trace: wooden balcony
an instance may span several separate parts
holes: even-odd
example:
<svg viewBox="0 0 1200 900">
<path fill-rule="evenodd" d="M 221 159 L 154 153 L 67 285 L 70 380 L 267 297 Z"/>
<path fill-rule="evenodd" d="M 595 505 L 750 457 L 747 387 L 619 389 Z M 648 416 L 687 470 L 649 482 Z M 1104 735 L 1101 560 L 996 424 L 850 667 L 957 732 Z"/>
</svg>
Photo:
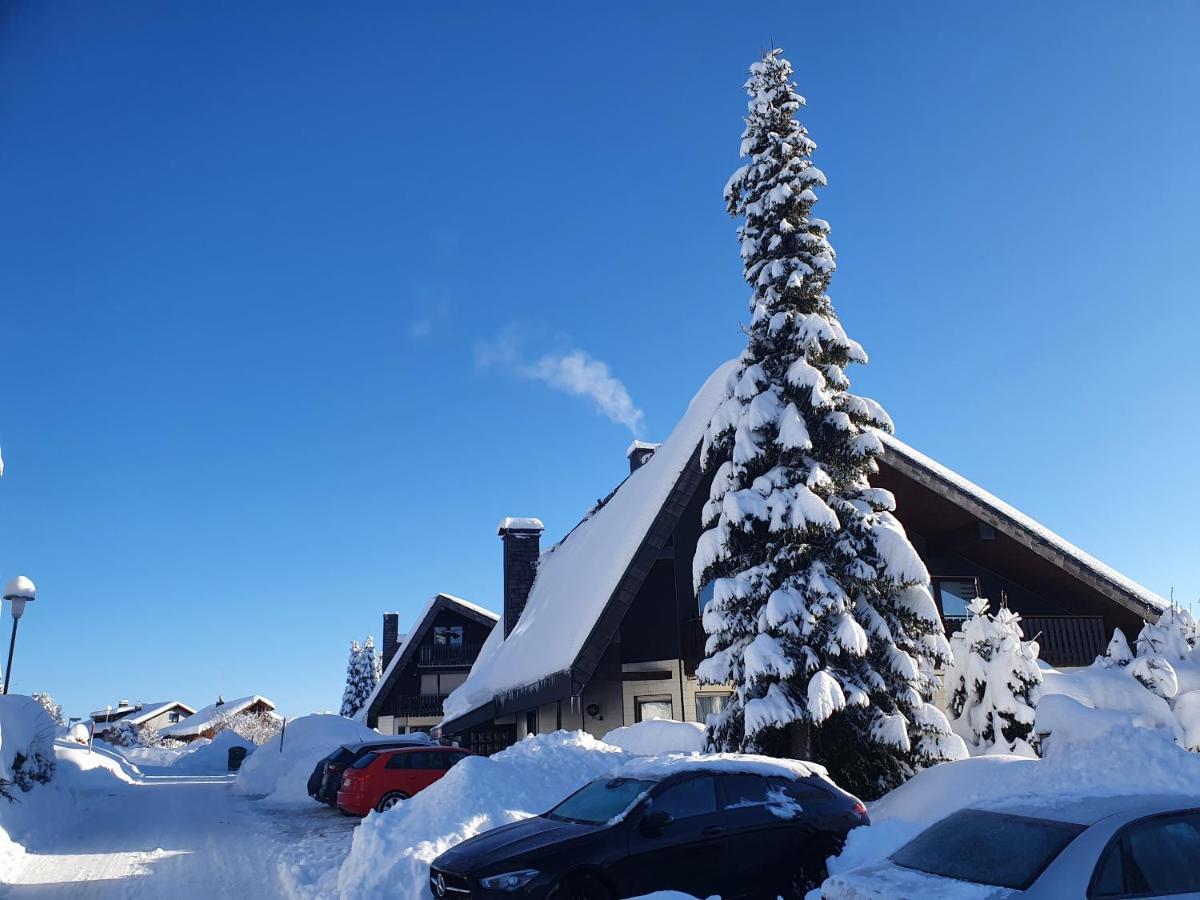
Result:
<svg viewBox="0 0 1200 900">
<path fill-rule="evenodd" d="M 457 645 L 428 643 L 419 645 L 417 649 L 417 666 L 423 668 L 446 667 L 469 667 L 476 661 L 481 649 L 481 644 L 463 644 Z"/>
<path fill-rule="evenodd" d="M 1090 665 L 1097 657 L 1105 652 L 1109 638 L 1101 616 L 1050 616 L 1022 615 L 1020 624 L 1026 640 L 1037 640 L 1040 648 L 1039 658 L 1055 667 L 1080 667 Z M 948 635 L 958 631 L 966 620 L 961 617 L 946 617 L 945 624 Z"/>
<path fill-rule="evenodd" d="M 393 715 L 403 717 L 441 717 L 443 713 L 443 706 L 444 696 L 435 695 L 400 696 L 395 705 Z"/>
</svg>

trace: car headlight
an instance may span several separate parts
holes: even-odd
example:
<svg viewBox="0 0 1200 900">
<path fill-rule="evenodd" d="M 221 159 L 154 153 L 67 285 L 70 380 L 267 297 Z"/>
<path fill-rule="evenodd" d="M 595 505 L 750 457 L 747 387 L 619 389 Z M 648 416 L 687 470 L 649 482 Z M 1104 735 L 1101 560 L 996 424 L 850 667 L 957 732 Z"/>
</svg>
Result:
<svg viewBox="0 0 1200 900">
<path fill-rule="evenodd" d="M 484 888 L 492 890 L 514 891 L 523 887 L 539 875 L 539 870 L 533 869 L 527 869 L 480 878 L 480 885 Z"/>
</svg>

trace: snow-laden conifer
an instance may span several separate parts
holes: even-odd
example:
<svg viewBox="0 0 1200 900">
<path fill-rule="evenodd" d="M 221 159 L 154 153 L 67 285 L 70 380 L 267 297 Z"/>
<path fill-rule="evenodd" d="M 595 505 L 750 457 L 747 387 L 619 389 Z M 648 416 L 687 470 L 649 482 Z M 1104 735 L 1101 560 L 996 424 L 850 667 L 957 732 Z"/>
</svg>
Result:
<svg viewBox="0 0 1200 900">
<path fill-rule="evenodd" d="M 810 161 L 815 145 L 794 115 L 804 102 L 791 80 L 791 65 L 773 50 L 752 66 L 746 88 L 751 100 L 740 152 L 747 162 L 735 172 L 724 191 L 729 213 L 745 219 L 739 230 L 745 279 L 752 288 L 748 345 L 703 438 L 702 461 L 714 477 L 694 563 L 695 589 L 714 583 L 714 595 L 702 618 L 709 642 L 698 675 L 703 682 L 734 685 L 734 698 L 710 727 L 710 743 L 719 750 L 787 750 L 817 757 L 860 791 L 883 790 L 924 764 L 962 756 L 966 750 L 931 701 L 936 685 L 933 668 L 950 662 L 950 650 L 929 589 L 929 575 L 893 513 L 894 498 L 868 484 L 883 446 L 877 430 L 892 430 L 891 420 L 877 402 L 851 394 L 845 368 L 868 359 L 861 346 L 846 335 L 826 291 L 836 265 L 827 222 L 811 214 L 825 176 Z"/>
<path fill-rule="evenodd" d="M 368 636 L 363 646 L 361 660 L 361 676 L 364 693 L 360 707 L 369 697 L 374 690 L 380 675 L 379 660 L 375 652 L 375 645 L 373 636 Z"/>
<path fill-rule="evenodd" d="M 346 681 L 339 714 L 347 718 L 355 715 L 365 699 L 361 686 L 361 665 L 362 649 L 357 640 L 352 641 L 349 659 L 347 665 Z"/>
<path fill-rule="evenodd" d="M 1035 707 L 1040 696 L 1042 677 L 1038 662 L 1039 647 L 1036 641 L 1024 641 L 1019 616 L 1004 606 L 993 615 L 988 614 L 988 600 L 976 597 L 969 607 L 970 615 L 960 630 L 950 638 L 954 659 L 946 675 L 952 725 L 974 753 L 1015 753 L 1028 756 L 1037 756 L 1038 742 L 1034 733 Z"/>
<path fill-rule="evenodd" d="M 1134 657 L 1127 640 L 1120 628 L 1115 628 L 1112 636 L 1104 654 L 1095 661 L 1105 668 L 1122 668 L 1127 666 L 1133 661 Z"/>
</svg>

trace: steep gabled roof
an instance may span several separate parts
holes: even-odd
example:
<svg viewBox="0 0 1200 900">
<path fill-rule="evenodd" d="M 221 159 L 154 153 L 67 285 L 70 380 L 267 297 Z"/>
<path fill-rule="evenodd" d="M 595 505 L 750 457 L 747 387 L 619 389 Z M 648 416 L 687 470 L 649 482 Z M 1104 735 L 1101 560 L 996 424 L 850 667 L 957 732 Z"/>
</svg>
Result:
<svg viewBox="0 0 1200 900">
<path fill-rule="evenodd" d="M 698 455 L 700 442 L 710 417 L 725 397 L 726 383 L 736 364 L 729 361 L 709 377 L 666 442 L 560 542 L 542 554 L 526 606 L 507 640 L 498 628 L 488 638 L 466 682 L 444 701 L 444 710 L 448 725 L 470 712 L 492 704 L 496 697 L 514 689 L 553 681 L 560 696 L 566 696 L 589 679 L 659 551 L 671 535 L 679 517 L 701 479 Z"/>
<path fill-rule="evenodd" d="M 212 726 L 217 717 L 223 715 L 235 715 L 260 702 L 266 705 L 270 711 L 274 711 L 274 703 L 261 695 L 250 695 L 235 700 L 211 704 L 203 708 L 187 718 L 159 730 L 159 734 L 165 737 L 187 737 L 199 735 Z"/>
<path fill-rule="evenodd" d="M 451 733 L 509 712 L 578 693 L 590 678 L 654 562 L 703 477 L 699 465 L 700 442 L 712 413 L 724 397 L 726 382 L 736 363 L 730 361 L 710 376 L 667 441 L 558 544 L 543 553 L 526 607 L 507 640 L 501 628 L 492 631 L 465 683 L 444 701 L 445 729 Z M 956 473 L 951 472 L 890 435 L 883 434 L 886 461 L 903 474 L 937 486 L 943 496 L 1030 548 L 1098 592 L 1138 614 L 1152 617 L 1167 605 L 1162 598 L 1115 571 Z"/>
<path fill-rule="evenodd" d="M 499 615 L 464 599 L 440 592 L 429 600 L 418 616 L 408 634 L 403 636 L 387 667 L 366 702 L 354 718 L 364 722 L 376 716 L 375 707 L 387 694 L 410 660 L 439 613 L 448 609 L 459 613 L 468 619 L 492 628 L 488 641 L 498 631 L 494 627 L 499 620 Z"/>
<path fill-rule="evenodd" d="M 1168 601 L 1093 557 L 1036 521 L 964 477 L 940 464 L 891 435 L 880 432 L 885 448 L 883 462 L 907 477 L 934 491 L 960 508 L 1026 547 L 1044 559 L 1064 569 L 1087 586 L 1140 616 L 1155 616 L 1169 605 Z M 898 514 L 903 518 L 903 508 Z"/>
</svg>

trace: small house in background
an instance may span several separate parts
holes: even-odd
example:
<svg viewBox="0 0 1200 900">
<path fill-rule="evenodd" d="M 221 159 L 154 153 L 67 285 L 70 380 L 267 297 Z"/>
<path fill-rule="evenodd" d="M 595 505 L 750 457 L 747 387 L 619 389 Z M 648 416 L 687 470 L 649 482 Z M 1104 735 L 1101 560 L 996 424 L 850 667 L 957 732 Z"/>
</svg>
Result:
<svg viewBox="0 0 1200 900">
<path fill-rule="evenodd" d="M 158 729 L 162 737 L 188 742 L 200 738 L 213 738 L 224 726 L 222 721 L 225 717 L 242 714 L 277 716 L 273 702 L 259 695 L 252 695 L 229 701 L 219 698 L 217 702 L 203 708 L 186 718 L 174 724 Z"/>
<path fill-rule="evenodd" d="M 444 698 L 464 682 L 484 643 L 499 620 L 499 615 L 460 598 L 440 592 L 428 602 L 405 636 L 398 635 L 398 615 L 392 612 L 384 614 L 382 657 L 383 674 L 358 716 L 384 734 L 404 734 L 416 731 L 428 731 L 442 720 Z"/>
<path fill-rule="evenodd" d="M 598 737 L 619 726 L 659 718 L 702 722 L 725 705 L 730 687 L 700 684 L 694 676 L 707 642 L 700 617 L 713 592 L 712 583 L 693 590 L 693 561 L 714 473 L 700 468 L 701 442 L 709 419 L 723 399 L 731 362 L 712 375 L 662 446 L 635 442 L 628 450 L 630 474 L 554 547 L 539 553 L 541 523 L 535 519 L 504 519 L 498 531 L 503 542 L 503 627 L 493 630 L 464 684 L 446 699 L 442 733 L 479 752 L 492 752 L 531 733 L 581 728 Z M 1157 620 L 1167 601 L 1107 566 L 1002 501 L 891 436 L 881 435 L 885 447 L 873 485 L 895 494 L 896 513 L 930 573 L 932 592 L 948 633 L 960 627 L 971 599 L 984 595 L 998 605 L 1002 596 L 1023 619 L 1026 637 L 1039 640 L 1042 659 L 1060 668 L 1086 665 L 1103 652 L 1114 627 L 1132 638 L 1145 620 Z"/>
<path fill-rule="evenodd" d="M 158 730 L 173 725 L 194 714 L 195 710 L 178 700 L 147 703 L 139 702 L 133 703 L 123 698 L 116 707 L 92 712 L 90 718 L 95 735 L 105 739 L 117 722 L 124 722 L 139 728 Z"/>
</svg>

